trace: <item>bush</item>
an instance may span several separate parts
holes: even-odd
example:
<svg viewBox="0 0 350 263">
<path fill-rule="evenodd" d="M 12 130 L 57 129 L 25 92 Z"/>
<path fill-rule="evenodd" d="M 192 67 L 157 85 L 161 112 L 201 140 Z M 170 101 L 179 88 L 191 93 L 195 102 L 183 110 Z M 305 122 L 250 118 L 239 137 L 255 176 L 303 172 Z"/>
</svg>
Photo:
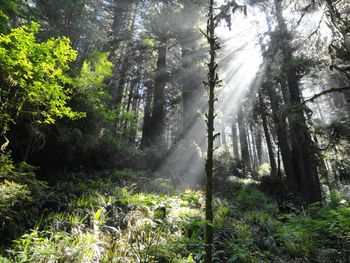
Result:
<svg viewBox="0 0 350 263">
<path fill-rule="evenodd" d="M 23 226 L 32 224 L 34 221 L 34 216 L 38 214 L 41 206 L 44 202 L 45 196 L 46 183 L 35 178 L 35 172 L 36 168 L 25 163 L 13 164 L 9 154 L 0 153 L 0 222 L 3 222 L 0 226 L 0 241 L 7 242 L 14 238 L 23 230 Z M 33 215 L 28 219 L 28 213 Z"/>
</svg>

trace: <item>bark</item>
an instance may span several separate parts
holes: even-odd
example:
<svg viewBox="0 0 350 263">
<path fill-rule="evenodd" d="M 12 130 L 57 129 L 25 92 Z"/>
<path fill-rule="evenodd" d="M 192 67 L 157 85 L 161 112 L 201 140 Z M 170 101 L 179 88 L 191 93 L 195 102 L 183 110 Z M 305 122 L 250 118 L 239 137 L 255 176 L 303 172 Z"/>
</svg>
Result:
<svg viewBox="0 0 350 263">
<path fill-rule="evenodd" d="M 127 103 L 126 108 L 126 112 L 130 112 L 132 106 L 132 102 L 135 97 L 135 95 L 138 91 L 140 84 L 141 79 L 141 75 L 139 71 L 138 70 L 137 75 L 132 81 L 129 89 Z M 127 136 L 128 132 L 128 128 L 130 128 L 130 122 L 136 121 L 135 120 L 135 119 L 131 121 L 129 120 L 125 120 L 124 125 L 124 130 L 123 135 L 126 136 Z"/>
<path fill-rule="evenodd" d="M 262 138 L 260 129 L 256 130 L 255 131 L 255 140 L 257 155 L 258 164 L 259 166 L 262 165 L 263 161 L 262 154 Z"/>
<path fill-rule="evenodd" d="M 130 41 L 129 39 L 131 35 L 130 32 L 130 21 L 132 21 L 132 11 L 133 1 L 123 0 L 114 3 L 113 11 L 113 18 L 111 32 L 111 38 L 108 49 L 110 50 L 109 60 L 114 62 L 113 72 L 112 76 L 110 80 L 110 88 L 113 94 L 113 98 L 115 99 L 117 91 L 121 68 L 119 67 L 122 65 L 125 58 L 124 54 L 128 46 L 126 43 Z M 113 107 L 116 105 L 116 101 L 114 99 L 110 106 Z"/>
<path fill-rule="evenodd" d="M 246 125 L 246 129 L 247 141 L 248 149 L 250 160 L 250 168 L 252 169 L 256 168 L 254 166 L 254 155 L 252 149 L 251 138 L 251 134 L 249 130 L 248 125 Z"/>
<path fill-rule="evenodd" d="M 232 142 L 234 157 L 235 159 L 239 159 L 240 158 L 239 154 L 238 143 L 237 126 L 237 124 L 234 119 L 234 123 L 233 121 L 231 128 L 232 134 Z"/>
<path fill-rule="evenodd" d="M 282 102 L 278 98 L 278 96 L 269 83 L 266 88 L 271 104 L 272 112 L 272 116 L 276 129 L 278 141 L 279 148 L 281 153 L 282 161 L 287 180 L 288 188 L 291 192 L 296 192 L 298 187 L 297 184 L 297 176 L 294 169 L 292 161 L 291 150 L 290 145 L 288 141 L 288 132 L 286 118 L 285 114 L 283 114 L 279 106 Z"/>
<path fill-rule="evenodd" d="M 145 104 L 143 121 L 142 134 L 141 147 L 143 148 L 149 145 L 150 142 L 149 142 L 151 135 L 152 130 L 151 121 L 152 106 L 153 100 L 153 94 L 154 92 L 153 85 L 150 81 L 145 83 L 146 89 L 146 93 Z"/>
<path fill-rule="evenodd" d="M 296 109 L 289 116 L 290 129 L 292 150 L 294 167 L 296 168 L 296 173 L 298 177 L 298 182 L 300 191 L 303 195 L 307 204 L 320 201 L 322 200 L 319 180 L 318 176 L 314 150 L 313 149 L 313 145 L 310 134 L 307 127 L 303 109 Z M 290 99 L 291 106 L 299 105 L 302 101 L 298 81 L 298 76 L 296 70 L 292 65 L 286 68 L 286 77 Z M 293 61 L 292 48 L 288 37 L 284 37 L 280 43 L 283 56 L 283 61 L 285 65 Z M 276 13 L 279 30 L 283 33 L 288 34 L 288 32 L 282 13 L 281 3 L 277 0 L 275 0 Z"/>
<path fill-rule="evenodd" d="M 276 176 L 277 174 L 277 167 L 275 158 L 273 150 L 273 147 L 271 139 L 270 134 L 268 127 L 267 119 L 265 107 L 261 93 L 259 93 L 260 114 L 261 116 L 263 127 L 264 132 L 267 146 L 269 159 L 270 164 L 271 168 L 271 176 Z"/>
<path fill-rule="evenodd" d="M 227 144 L 226 139 L 226 135 L 225 126 L 223 123 L 221 127 L 221 134 L 220 132 L 221 137 L 220 135 L 221 141 L 221 143 L 225 148 Z"/>
<path fill-rule="evenodd" d="M 154 85 L 154 95 L 152 111 L 150 119 L 150 128 L 149 137 L 145 138 L 147 146 L 156 142 L 161 144 L 162 138 L 161 138 L 164 132 L 165 126 L 165 119 L 166 115 L 165 106 L 165 88 L 167 79 L 166 64 L 166 59 L 167 51 L 166 40 L 165 42 L 159 44 L 158 49 L 158 56 L 156 74 Z"/>
<path fill-rule="evenodd" d="M 237 118 L 239 131 L 239 137 L 241 153 L 241 159 L 250 171 L 251 168 L 249 152 L 248 143 L 248 137 L 247 133 L 246 126 L 243 114 L 243 108 L 244 107 L 240 106 L 237 114 Z"/>
<path fill-rule="evenodd" d="M 214 150 L 213 145 L 215 137 L 214 132 L 214 128 L 215 110 L 214 106 L 215 102 L 215 87 L 218 85 L 219 81 L 217 73 L 216 52 L 220 47 L 215 34 L 215 26 L 216 22 L 214 16 L 214 0 L 209 0 L 209 7 L 207 27 L 207 33 L 205 35 L 210 46 L 209 50 L 210 60 L 208 64 L 208 80 L 206 84 L 209 93 L 208 106 L 208 112 L 206 116 L 207 130 L 207 157 L 205 167 L 206 174 L 205 211 L 205 218 L 207 222 L 205 226 L 205 254 L 204 263 L 212 263 L 213 231 L 213 219 L 212 196 L 213 180 L 212 182 L 213 172 L 213 152 Z"/>
<path fill-rule="evenodd" d="M 254 162 L 253 160 L 254 167 L 256 170 L 259 166 L 259 163 L 257 153 L 257 148 L 255 135 L 253 126 L 251 124 L 250 128 L 251 144 L 252 154 L 253 158 Z"/>
<path fill-rule="evenodd" d="M 123 56 L 123 58 L 121 62 L 122 66 L 120 70 L 120 76 L 119 81 L 117 87 L 116 97 L 115 102 L 115 106 L 118 107 L 121 103 L 123 99 L 123 96 L 126 82 L 127 78 L 127 74 L 131 64 L 131 60 L 130 57 L 132 57 L 132 53 L 133 53 L 131 42 L 132 40 L 132 36 L 135 29 L 135 25 L 137 14 L 137 4 L 136 4 L 134 9 L 135 9 L 132 15 L 132 21 L 129 32 L 128 33 L 127 40 L 127 44 L 126 42 L 127 47 Z"/>
<path fill-rule="evenodd" d="M 138 124 L 140 108 L 140 104 L 141 100 L 140 91 L 141 83 L 138 87 L 138 88 L 134 93 L 132 104 L 132 109 L 135 114 L 134 120 L 135 122 L 135 126 L 131 134 L 130 133 L 130 137 L 129 141 L 133 144 L 136 140 L 137 133 L 139 125 Z"/>
</svg>

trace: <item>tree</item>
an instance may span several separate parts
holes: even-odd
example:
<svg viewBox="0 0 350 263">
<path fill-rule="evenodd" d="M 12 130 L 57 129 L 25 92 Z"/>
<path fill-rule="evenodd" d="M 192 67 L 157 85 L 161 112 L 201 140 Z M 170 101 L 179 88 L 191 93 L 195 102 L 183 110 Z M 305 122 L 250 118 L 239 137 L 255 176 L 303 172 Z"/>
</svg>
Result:
<svg viewBox="0 0 350 263">
<path fill-rule="evenodd" d="M 216 21 L 214 11 L 214 0 L 209 0 L 209 6 L 207 28 L 205 35 L 209 44 L 209 57 L 207 82 L 204 83 L 208 89 L 209 96 L 208 103 L 208 112 L 206 116 L 207 130 L 207 157 L 205 166 L 206 176 L 206 190 L 205 195 L 206 199 L 205 214 L 206 223 L 205 228 L 205 263 L 212 263 L 213 230 L 213 221 L 212 198 L 212 193 L 213 183 L 212 179 L 213 175 L 213 154 L 214 150 L 213 145 L 216 136 L 214 133 L 214 128 L 215 110 L 214 105 L 216 100 L 215 95 L 215 89 L 220 83 L 217 72 L 218 66 L 217 61 L 216 63 L 217 51 L 221 48 L 217 37 L 215 34 Z"/>
<path fill-rule="evenodd" d="M 17 13 L 19 8 L 20 2 L 19 0 L 4 0 L 0 2 L 0 33 L 7 33 L 9 30 L 9 23 L 10 17 L 12 17 Z"/>
<path fill-rule="evenodd" d="M 268 127 L 267 117 L 266 110 L 266 106 L 263 99 L 261 92 L 260 91 L 258 95 L 259 101 L 259 109 L 263 126 L 263 128 L 265 136 L 268 152 L 271 169 L 271 174 L 272 176 L 276 176 L 277 174 L 277 167 L 271 139 L 270 134 Z"/>
<path fill-rule="evenodd" d="M 0 35 L 0 63 L 2 66 L 0 72 L 1 89 L 0 92 L 0 118 L 1 122 L 0 127 L 1 136 L 5 134 L 11 124 L 16 122 L 19 118 L 25 116 L 34 122 L 51 124 L 54 123 L 56 118 L 67 117 L 71 119 L 76 119 L 84 116 L 84 114 L 72 110 L 67 103 L 74 91 L 74 88 L 69 87 L 73 80 L 68 74 L 69 64 L 76 59 L 76 52 L 70 46 L 68 38 L 52 38 L 44 42 L 38 43 L 35 39 L 40 26 L 34 22 L 29 26 L 25 26 L 11 30 L 11 33 L 7 35 Z"/>
<path fill-rule="evenodd" d="M 241 153 L 241 159 L 248 169 L 249 170 L 251 170 L 251 164 L 250 160 L 248 136 L 245 117 L 243 113 L 243 105 L 240 105 L 238 109 L 237 115 L 237 119 L 239 131 L 239 137 Z"/>
<path fill-rule="evenodd" d="M 298 108 L 288 116 L 290 126 L 290 130 L 292 150 L 292 155 L 293 163 L 296 169 L 296 173 L 300 191 L 303 195 L 307 204 L 320 201 L 322 200 L 315 156 L 314 147 L 307 126 L 304 114 L 304 110 L 302 108 Z M 296 65 L 293 64 L 294 59 L 290 42 L 290 36 L 282 12 L 282 7 L 281 2 L 275 0 L 276 17 L 279 31 L 284 36 L 280 44 L 280 48 L 283 58 L 285 79 L 287 84 L 289 98 L 291 107 L 301 103 L 301 94 L 299 86 L 299 77 L 297 71 Z"/>
</svg>

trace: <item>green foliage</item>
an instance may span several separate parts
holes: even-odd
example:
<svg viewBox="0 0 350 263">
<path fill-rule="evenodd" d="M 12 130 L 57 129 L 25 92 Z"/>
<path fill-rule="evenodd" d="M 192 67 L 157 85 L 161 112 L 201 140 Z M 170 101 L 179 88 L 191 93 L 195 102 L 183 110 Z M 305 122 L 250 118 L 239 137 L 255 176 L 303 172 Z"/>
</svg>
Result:
<svg viewBox="0 0 350 263">
<path fill-rule="evenodd" d="M 0 33 L 6 33 L 9 29 L 9 24 L 8 24 L 10 16 L 11 16 L 17 13 L 21 1 L 17 0 L 2 0 L 0 3 Z"/>
<path fill-rule="evenodd" d="M 243 187 L 243 188 L 239 190 L 235 199 L 239 208 L 246 211 L 261 210 L 268 211 L 272 213 L 276 213 L 277 211 L 277 207 L 273 200 L 272 200 L 265 195 L 258 189 L 258 185 L 250 184 Z"/>
<path fill-rule="evenodd" d="M 0 185 L 0 216 L 4 216 L 17 202 L 20 202 L 26 200 L 30 200 L 30 192 L 27 187 L 26 185 L 17 184 L 17 183 L 10 181 L 4 180 Z"/>
<path fill-rule="evenodd" d="M 36 228 L 15 241 L 14 246 L 8 251 L 10 259 L 16 262 L 44 262 L 49 261 L 78 262 L 160 262 L 193 262 L 194 258 L 202 258 L 203 254 L 202 237 L 204 223 L 200 216 L 202 207 L 203 197 L 200 192 L 189 191 L 179 194 L 168 195 L 152 193 L 137 193 L 125 187 L 117 187 L 112 181 L 99 179 L 98 181 L 90 180 L 75 184 L 65 183 L 59 188 L 71 194 L 71 199 L 67 204 L 65 212 L 51 214 L 38 220 Z M 126 170 L 120 172 L 109 171 L 106 175 L 114 180 L 125 180 L 132 171 Z M 76 174 L 76 180 L 80 180 L 80 175 Z M 141 178 L 140 184 L 144 183 Z"/>
<path fill-rule="evenodd" d="M 197 262 L 204 258 L 203 234 L 206 222 L 203 218 L 203 192 L 189 190 L 179 193 L 168 189 L 169 182 L 148 177 L 142 172 L 128 169 L 93 172 L 84 170 L 66 175 L 71 181 L 63 180 L 52 189 L 53 198 L 62 203 L 63 211 L 51 213 L 38 219 L 34 230 L 29 231 L 16 241 L 7 254 L 9 262 L 46 262 L 50 261 L 67 262 Z M 349 247 L 350 221 L 350 206 L 339 206 L 336 201 L 326 206 L 314 205 L 299 214 L 278 214 L 275 202 L 259 191 L 259 186 L 250 180 L 228 178 L 227 185 L 235 191 L 225 195 L 226 199 L 216 196 L 213 201 L 215 218 L 213 223 L 215 234 L 214 244 L 215 250 L 213 259 L 217 262 L 293 262 L 303 260 L 314 262 L 344 262 Z M 147 187 L 153 181 L 157 184 L 166 183 L 165 189 L 150 187 L 153 192 Z M 2 166 L 7 172 L 15 168 L 10 162 Z M 70 197 L 63 200 L 60 193 L 61 193 Z"/>
<path fill-rule="evenodd" d="M 74 111 L 66 104 L 73 92 L 74 89 L 67 87 L 72 84 L 72 79 L 68 74 L 69 64 L 76 59 L 76 53 L 70 46 L 68 38 L 52 38 L 46 41 L 40 43 L 36 41 L 36 35 L 39 29 L 39 25 L 33 22 L 30 26 L 24 26 L 11 30 L 11 33 L 7 35 L 0 35 L 0 63 L 2 66 L 0 71 L 1 87 L 0 97 L 2 102 L 0 108 L 1 132 L 7 131 L 9 123 L 16 122 L 19 117 L 25 114 L 35 121 L 41 123 L 54 123 L 55 118 L 67 117 L 72 119 L 76 119 L 85 115 Z"/>
<path fill-rule="evenodd" d="M 350 212 L 350 208 L 345 206 L 340 206 L 333 208 L 327 206 L 323 207 L 315 205 L 307 210 L 305 216 L 294 216 L 284 217 L 285 223 L 278 228 L 276 238 L 282 244 L 282 248 L 292 257 L 302 257 L 306 256 L 310 257 L 317 256 L 317 262 L 329 262 L 340 261 L 346 257 L 345 252 L 349 250 L 350 245 L 348 241 L 350 237 L 350 224 L 349 220 Z M 328 258 L 321 258 L 325 256 Z"/>
<path fill-rule="evenodd" d="M 44 182 L 36 179 L 35 174 L 35 168 L 25 163 L 13 164 L 9 154 L 0 153 L 0 235 L 0 241 L 5 243 L 18 236 L 23 231 L 23 227 L 30 225 L 35 219 L 39 212 L 38 208 L 40 208 L 46 198 L 45 191 L 48 185 Z M 32 217 L 27 217 L 29 212 Z"/>
<path fill-rule="evenodd" d="M 104 53 L 95 53 L 91 59 L 84 61 L 81 69 L 79 74 L 76 78 L 74 82 L 79 89 L 80 89 L 81 97 L 80 99 L 86 104 L 89 109 L 99 116 L 107 120 L 111 121 L 115 120 L 116 112 L 113 110 L 111 110 L 107 103 L 111 100 L 111 96 L 107 92 L 105 89 L 105 78 L 111 76 L 112 72 L 112 68 L 113 64 L 108 60 L 108 54 Z"/>
<path fill-rule="evenodd" d="M 20 203 L 26 201 L 32 201 L 32 198 L 36 199 L 42 197 L 43 190 L 48 186 L 42 181 L 36 180 L 34 172 L 35 168 L 25 163 L 14 165 L 11 159 L 9 154 L 0 153 L 0 218 L 5 218 L 10 219 L 13 214 L 10 210 L 15 204 Z"/>
<path fill-rule="evenodd" d="M 15 262 L 53 262 L 57 261 L 68 262 L 97 262 L 101 257 L 102 252 L 100 240 L 96 234 L 92 232 L 87 232 L 76 229 L 75 233 L 68 234 L 65 232 L 61 232 L 41 231 L 35 230 L 28 234 L 23 235 L 21 239 L 15 241 L 14 249 L 10 251 L 15 254 L 14 258 Z"/>
</svg>

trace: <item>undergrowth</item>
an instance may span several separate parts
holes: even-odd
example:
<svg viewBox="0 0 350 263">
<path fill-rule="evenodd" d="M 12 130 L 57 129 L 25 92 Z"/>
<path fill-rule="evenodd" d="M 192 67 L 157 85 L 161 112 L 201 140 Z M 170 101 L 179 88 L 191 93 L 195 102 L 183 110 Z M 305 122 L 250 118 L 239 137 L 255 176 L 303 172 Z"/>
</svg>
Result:
<svg viewBox="0 0 350 263">
<path fill-rule="evenodd" d="M 31 230 L 27 230 L 24 235 L 14 240 L 12 245 L 3 249 L 0 262 L 144 262 L 201 262 L 204 256 L 203 237 L 205 221 L 203 219 L 204 203 L 202 191 L 187 190 L 182 192 L 175 191 L 174 186 L 168 180 L 152 178 L 144 172 L 128 170 L 110 170 L 97 173 L 82 171 L 69 175 L 70 180 L 61 180 L 51 188 L 46 197 L 51 207 L 37 219 Z M 214 262 L 348 262 L 350 247 L 350 207 L 346 205 L 339 205 L 339 197 L 334 196 L 328 205 L 315 204 L 307 209 L 287 214 L 279 213 L 276 202 L 261 192 L 258 184 L 254 181 L 227 177 L 225 185 L 216 195 L 214 199 L 215 231 L 214 250 Z M 21 198 L 26 198 L 27 194 L 21 190 L 23 194 Z"/>
</svg>

